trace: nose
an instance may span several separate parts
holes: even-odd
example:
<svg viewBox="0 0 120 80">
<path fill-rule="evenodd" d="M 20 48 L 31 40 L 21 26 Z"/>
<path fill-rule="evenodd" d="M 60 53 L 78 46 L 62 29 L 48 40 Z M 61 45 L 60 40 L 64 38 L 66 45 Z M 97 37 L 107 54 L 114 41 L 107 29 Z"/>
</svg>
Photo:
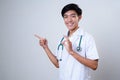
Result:
<svg viewBox="0 0 120 80">
<path fill-rule="evenodd" d="M 69 23 L 70 21 L 71 23 L 72 19 L 69 15 L 68 20 Z"/>
</svg>

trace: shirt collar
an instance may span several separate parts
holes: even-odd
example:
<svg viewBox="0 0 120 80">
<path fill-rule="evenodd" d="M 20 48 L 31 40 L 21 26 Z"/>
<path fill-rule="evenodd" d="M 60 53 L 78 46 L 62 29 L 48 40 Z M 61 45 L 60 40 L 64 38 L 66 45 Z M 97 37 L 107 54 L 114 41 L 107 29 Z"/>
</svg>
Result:
<svg viewBox="0 0 120 80">
<path fill-rule="evenodd" d="M 82 35 L 83 37 L 84 33 L 84 32 L 82 28 L 78 28 L 72 35 L 71 37 L 76 36 L 81 36 Z"/>
<path fill-rule="evenodd" d="M 78 28 L 69 38 L 71 42 L 72 40 L 73 44 L 76 40 L 77 39 L 79 39 L 77 38 L 84 35 L 84 32 L 82 28 Z"/>
</svg>

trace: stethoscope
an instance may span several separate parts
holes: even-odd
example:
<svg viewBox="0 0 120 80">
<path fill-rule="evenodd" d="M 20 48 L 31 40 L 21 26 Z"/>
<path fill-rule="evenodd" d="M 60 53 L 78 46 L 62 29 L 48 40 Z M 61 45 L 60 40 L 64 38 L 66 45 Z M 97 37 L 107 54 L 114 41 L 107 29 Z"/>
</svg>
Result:
<svg viewBox="0 0 120 80">
<path fill-rule="evenodd" d="M 82 51 L 81 44 L 82 38 L 82 34 L 80 37 L 79 44 L 76 48 L 76 49 L 78 52 Z M 64 40 L 64 36 L 61 40 L 59 45 L 58 46 L 57 50 L 59 51 L 60 49 L 60 47 L 63 52 L 63 47 L 64 49 L 62 42 Z M 62 61 L 62 51 L 60 54 L 61 54 L 60 57 L 59 61 Z"/>
</svg>

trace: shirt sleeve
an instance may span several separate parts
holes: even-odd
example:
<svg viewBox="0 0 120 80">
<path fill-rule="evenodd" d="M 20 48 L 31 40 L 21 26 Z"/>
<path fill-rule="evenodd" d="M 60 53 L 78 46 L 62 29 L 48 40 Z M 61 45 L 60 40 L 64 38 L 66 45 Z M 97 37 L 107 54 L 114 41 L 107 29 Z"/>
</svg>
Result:
<svg viewBox="0 0 120 80">
<path fill-rule="evenodd" d="M 98 59 L 99 59 L 98 51 L 97 50 L 94 38 L 91 36 L 89 36 L 86 42 L 86 57 L 93 60 Z"/>
</svg>

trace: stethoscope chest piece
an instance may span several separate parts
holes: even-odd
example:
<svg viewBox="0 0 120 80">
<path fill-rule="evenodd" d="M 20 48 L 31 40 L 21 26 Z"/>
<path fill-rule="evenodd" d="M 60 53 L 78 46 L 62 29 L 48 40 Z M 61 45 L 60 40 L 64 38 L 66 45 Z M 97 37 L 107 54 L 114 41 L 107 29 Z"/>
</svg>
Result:
<svg viewBox="0 0 120 80">
<path fill-rule="evenodd" d="M 82 35 L 81 34 L 79 44 L 77 48 L 75 49 L 79 52 L 82 51 L 81 44 L 82 39 Z"/>
<path fill-rule="evenodd" d="M 62 61 L 62 59 L 59 59 L 59 61 Z"/>
<path fill-rule="evenodd" d="M 78 52 L 82 51 L 82 49 L 79 45 L 76 49 Z"/>
</svg>

